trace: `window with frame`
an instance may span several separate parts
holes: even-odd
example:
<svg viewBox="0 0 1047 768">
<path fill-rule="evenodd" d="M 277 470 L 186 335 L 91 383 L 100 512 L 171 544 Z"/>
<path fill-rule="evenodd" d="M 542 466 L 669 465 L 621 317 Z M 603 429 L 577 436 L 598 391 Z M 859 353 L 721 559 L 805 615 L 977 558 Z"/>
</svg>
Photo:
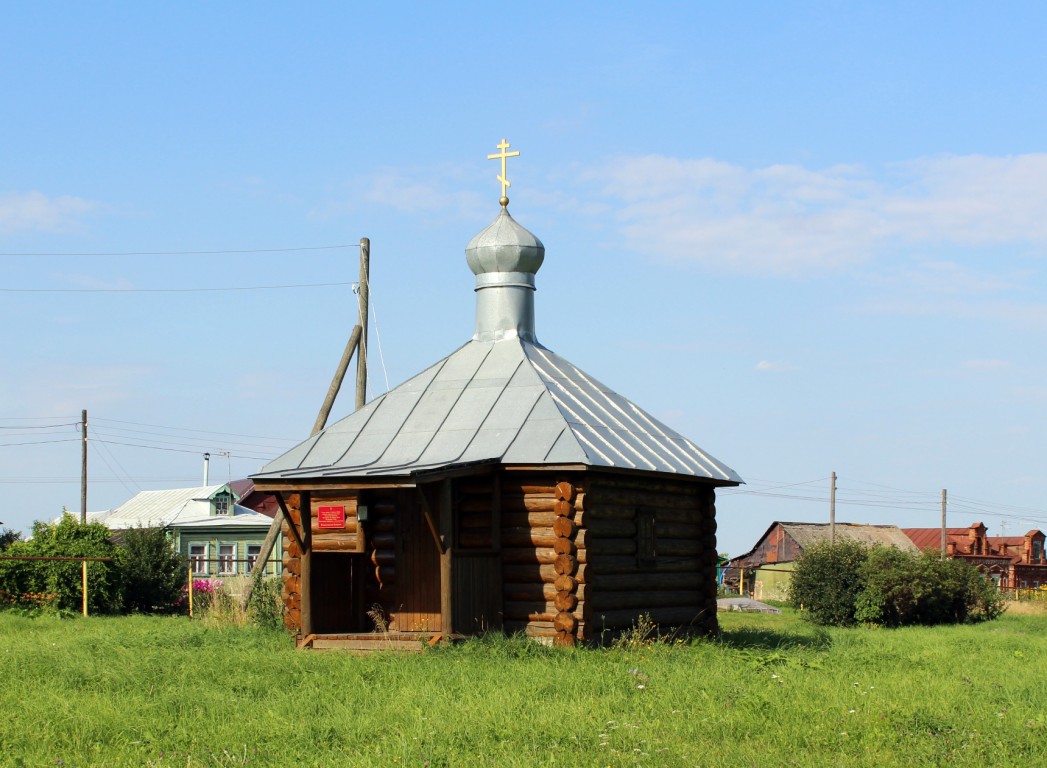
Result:
<svg viewBox="0 0 1047 768">
<path fill-rule="evenodd" d="M 207 544 L 189 544 L 189 558 L 193 575 L 208 575 L 207 548 Z"/>
<path fill-rule="evenodd" d="M 228 496 L 220 495 L 215 497 L 213 501 L 214 507 L 214 514 L 220 516 L 227 516 L 229 513 L 229 504 L 230 500 Z"/>
<path fill-rule="evenodd" d="M 247 568 L 249 573 L 252 572 L 259 558 L 262 546 L 261 544 L 246 544 L 246 552 Z"/>
<path fill-rule="evenodd" d="M 218 565 L 220 574 L 230 574 L 235 573 L 236 544 L 219 544 L 218 549 Z"/>
</svg>

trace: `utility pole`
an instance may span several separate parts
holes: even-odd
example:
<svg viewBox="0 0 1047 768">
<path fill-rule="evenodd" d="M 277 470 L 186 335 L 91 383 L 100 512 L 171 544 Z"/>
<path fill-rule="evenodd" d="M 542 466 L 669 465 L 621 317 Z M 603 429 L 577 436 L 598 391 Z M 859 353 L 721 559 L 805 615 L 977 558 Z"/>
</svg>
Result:
<svg viewBox="0 0 1047 768">
<path fill-rule="evenodd" d="M 940 558 L 944 560 L 946 556 L 946 525 L 947 503 L 947 490 L 942 488 L 941 495 L 941 538 L 940 542 L 941 548 L 941 553 Z"/>
<path fill-rule="evenodd" d="M 367 367 L 368 314 L 369 308 L 369 237 L 360 239 L 360 264 L 359 301 L 359 325 L 361 329 L 357 354 L 357 371 L 355 407 L 357 411 L 366 404 Z"/>
<path fill-rule="evenodd" d="M 366 399 L 366 344 L 368 324 L 369 280 L 369 238 L 360 238 L 360 280 L 358 290 L 358 300 L 359 304 L 358 323 L 354 328 L 314 425 L 311 435 L 315 436 L 324 429 L 335 399 L 340 389 L 354 351 L 357 356 L 357 372 L 355 410 L 364 406 Z M 282 505 L 277 511 L 251 572 L 251 578 L 242 596 L 242 604 L 246 606 L 255 587 L 262 577 L 284 519 Z"/>
<path fill-rule="evenodd" d="M 834 470 L 831 475 L 830 502 L 830 514 L 829 518 L 830 532 L 830 544 L 835 544 L 835 508 L 836 482 L 837 476 Z"/>
<path fill-rule="evenodd" d="M 81 425 L 82 439 L 81 485 L 81 507 L 80 520 L 81 524 L 86 524 L 87 516 L 87 414 L 87 410 L 83 408 Z"/>
</svg>

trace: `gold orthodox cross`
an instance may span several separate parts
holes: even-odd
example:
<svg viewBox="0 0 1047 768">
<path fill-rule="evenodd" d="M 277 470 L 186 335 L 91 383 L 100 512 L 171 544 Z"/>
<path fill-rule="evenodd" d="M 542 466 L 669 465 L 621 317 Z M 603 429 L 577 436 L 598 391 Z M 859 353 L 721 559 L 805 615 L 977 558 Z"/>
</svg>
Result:
<svg viewBox="0 0 1047 768">
<path fill-rule="evenodd" d="M 510 157 L 515 157 L 520 155 L 520 151 L 508 152 L 505 151 L 511 146 L 504 137 L 500 144 L 496 145 L 501 152 L 496 154 L 491 154 L 487 156 L 489 160 L 494 159 L 501 159 L 501 173 L 497 177 L 502 187 L 502 195 L 500 201 L 501 207 L 507 207 L 509 201 L 506 195 L 507 188 L 511 186 L 506 174 L 506 159 Z"/>
</svg>

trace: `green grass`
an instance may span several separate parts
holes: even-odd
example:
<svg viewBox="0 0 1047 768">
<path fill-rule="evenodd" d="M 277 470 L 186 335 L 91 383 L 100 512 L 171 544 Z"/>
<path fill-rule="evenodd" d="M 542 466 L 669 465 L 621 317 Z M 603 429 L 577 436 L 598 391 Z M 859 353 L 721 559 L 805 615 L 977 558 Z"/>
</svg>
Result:
<svg viewBox="0 0 1047 768">
<path fill-rule="evenodd" d="M 608 650 L 555 651 L 518 639 L 489 639 L 416 655 L 384 654 L 362 657 L 336 652 L 295 652 L 286 636 L 248 628 L 224 629 L 181 618 L 31 619 L 0 613 L 0 764 L 35 766 L 566 766 L 808 766 L 1043 765 L 1047 719 L 1047 615 L 1006 615 L 996 622 L 972 626 L 891 630 L 818 630 L 787 612 L 780 616 L 722 614 L 723 639 Z"/>
</svg>

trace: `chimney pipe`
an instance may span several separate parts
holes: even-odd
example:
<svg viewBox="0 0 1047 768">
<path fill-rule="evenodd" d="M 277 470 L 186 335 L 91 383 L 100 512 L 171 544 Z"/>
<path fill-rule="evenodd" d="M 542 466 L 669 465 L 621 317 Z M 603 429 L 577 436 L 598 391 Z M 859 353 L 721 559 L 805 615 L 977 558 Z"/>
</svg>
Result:
<svg viewBox="0 0 1047 768">
<path fill-rule="evenodd" d="M 203 485 L 205 488 L 208 484 L 208 476 L 210 453 L 206 451 L 203 456 L 204 460 L 203 479 Z"/>
</svg>

